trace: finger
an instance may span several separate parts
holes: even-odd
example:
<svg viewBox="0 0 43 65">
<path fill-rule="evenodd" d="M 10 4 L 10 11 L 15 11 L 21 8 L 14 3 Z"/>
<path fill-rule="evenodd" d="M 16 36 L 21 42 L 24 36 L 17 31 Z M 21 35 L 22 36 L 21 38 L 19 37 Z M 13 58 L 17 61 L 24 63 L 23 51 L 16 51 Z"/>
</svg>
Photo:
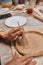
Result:
<svg viewBox="0 0 43 65">
<path fill-rule="evenodd" d="M 21 33 L 22 32 L 18 31 L 16 33 L 12 34 L 12 37 L 15 38 L 17 38 L 15 37 L 21 35 Z"/>
<path fill-rule="evenodd" d="M 23 34 L 23 31 L 21 30 L 16 32 L 12 34 L 10 34 L 11 39 L 12 38 L 17 38 L 15 37 Z"/>
<path fill-rule="evenodd" d="M 11 34 L 8 36 L 12 39 L 17 37 L 15 36 L 18 36 L 22 33 L 19 31 L 15 32 L 17 33 Z"/>
<path fill-rule="evenodd" d="M 21 29 L 20 30 L 20 31 L 22 34 L 21 33 L 22 37 L 25 37 L 25 32 L 23 28 Z"/>
<path fill-rule="evenodd" d="M 23 61 L 24 61 L 29 58 L 33 56 L 31 55 L 26 55 L 21 57 L 20 57 L 18 61 L 22 62 Z"/>
<path fill-rule="evenodd" d="M 13 37 L 15 34 L 16 33 L 17 33 L 16 36 L 18 33 L 17 34 L 18 30 L 21 35 L 24 34 L 24 31 L 20 29 L 19 31 L 18 28 L 15 32 L 14 30 L 8 33 L 8 37 L 9 36 Z"/>
<path fill-rule="evenodd" d="M 14 27 L 16 28 L 12 28 L 9 32 L 9 34 L 11 34 L 21 30 L 25 30 L 24 29 L 20 27 L 21 28 L 17 27 Z"/>
<path fill-rule="evenodd" d="M 20 30 L 24 30 L 24 28 L 23 27 L 19 27 Z"/>
<path fill-rule="evenodd" d="M 22 34 L 23 36 L 25 33 L 25 31 L 21 29 L 20 31 Z"/>
<path fill-rule="evenodd" d="M 24 34 L 24 30 L 20 29 L 14 33 L 13 34 L 17 33 L 19 30 L 19 33 Z"/>
<path fill-rule="evenodd" d="M 28 59 L 26 59 L 23 63 L 23 65 L 25 65 L 32 61 L 33 59 L 33 57 L 32 57 Z"/>
<path fill-rule="evenodd" d="M 19 27 L 14 27 L 16 28 L 13 28 L 7 33 L 11 34 L 17 32 L 15 31 L 19 31 Z"/>
<path fill-rule="evenodd" d="M 15 53 L 15 54 L 13 57 L 15 61 L 19 56 Z"/>
<path fill-rule="evenodd" d="M 36 61 L 34 61 L 27 64 L 28 65 L 36 65 Z"/>
</svg>

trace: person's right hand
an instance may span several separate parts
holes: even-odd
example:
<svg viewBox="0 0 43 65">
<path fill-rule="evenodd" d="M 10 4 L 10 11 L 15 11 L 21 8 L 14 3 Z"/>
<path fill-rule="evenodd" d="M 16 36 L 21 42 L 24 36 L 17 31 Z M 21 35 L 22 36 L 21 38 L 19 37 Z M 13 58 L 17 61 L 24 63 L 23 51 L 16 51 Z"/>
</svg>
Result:
<svg viewBox="0 0 43 65">
<path fill-rule="evenodd" d="M 18 28 L 13 28 L 8 32 L 6 33 L 5 37 L 6 37 L 11 40 L 15 40 L 16 37 L 22 35 L 24 35 L 24 29 L 22 28 L 16 27 Z"/>
<path fill-rule="evenodd" d="M 31 55 L 27 55 L 20 57 L 14 56 L 12 60 L 5 65 L 35 65 L 36 63 L 37 62 L 33 61 L 32 62 L 33 58 Z"/>
</svg>

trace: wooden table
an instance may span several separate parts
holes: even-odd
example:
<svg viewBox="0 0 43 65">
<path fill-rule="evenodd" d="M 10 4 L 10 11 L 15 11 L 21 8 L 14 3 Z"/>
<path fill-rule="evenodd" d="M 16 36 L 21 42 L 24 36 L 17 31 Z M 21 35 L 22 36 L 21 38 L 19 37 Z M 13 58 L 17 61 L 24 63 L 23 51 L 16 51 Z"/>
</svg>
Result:
<svg viewBox="0 0 43 65">
<path fill-rule="evenodd" d="M 27 31 L 29 27 L 30 28 L 42 27 L 43 29 L 43 23 L 40 23 L 42 22 L 38 20 L 38 22 L 32 21 L 34 22 L 28 21 L 32 18 L 34 17 L 29 15 L 28 15 L 25 13 L 15 13 L 17 14 L 13 13 L 12 12 L 12 16 L 22 16 L 26 17 L 27 21 L 27 23 L 23 26 Z M 1 21 L 0 19 L 0 30 L 7 31 L 11 29 L 11 28 L 8 27 L 4 24 L 6 19 L 2 19 Z M 36 65 L 43 65 L 43 55 L 42 57 L 36 58 L 34 59 L 38 62 L 37 63 Z M 1 64 L 3 65 L 5 63 Z M 9 51 L 10 51 L 10 50 L 9 49 Z"/>
</svg>

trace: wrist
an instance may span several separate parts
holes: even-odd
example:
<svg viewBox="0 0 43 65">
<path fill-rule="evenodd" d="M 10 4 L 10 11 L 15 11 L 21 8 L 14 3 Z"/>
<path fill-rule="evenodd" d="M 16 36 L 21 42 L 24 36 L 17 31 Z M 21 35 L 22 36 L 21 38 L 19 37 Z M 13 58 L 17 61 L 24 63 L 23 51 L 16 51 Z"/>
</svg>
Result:
<svg viewBox="0 0 43 65">
<path fill-rule="evenodd" d="M 0 31 L 0 42 L 4 42 L 5 36 L 5 32 L 4 31 Z"/>
<path fill-rule="evenodd" d="M 4 38 L 5 36 L 5 32 L 4 31 L 0 31 L 0 39 L 1 37 Z"/>
<path fill-rule="evenodd" d="M 5 35 L 4 39 L 6 44 L 11 46 L 11 41 L 8 35 L 9 34 L 5 34 Z"/>
</svg>

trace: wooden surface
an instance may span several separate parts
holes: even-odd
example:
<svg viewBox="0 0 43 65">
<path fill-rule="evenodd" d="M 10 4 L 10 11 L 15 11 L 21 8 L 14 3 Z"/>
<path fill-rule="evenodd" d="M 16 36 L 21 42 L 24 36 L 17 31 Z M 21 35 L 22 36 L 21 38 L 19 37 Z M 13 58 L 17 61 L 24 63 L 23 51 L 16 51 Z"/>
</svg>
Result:
<svg viewBox="0 0 43 65">
<path fill-rule="evenodd" d="M 24 16 L 27 20 L 27 23 L 23 26 L 27 32 L 29 28 L 35 28 L 39 27 L 43 28 L 43 23 L 42 22 L 38 20 L 37 22 L 35 21 L 29 20 L 32 18 L 30 17 L 34 18 L 32 16 L 28 15 L 25 13 L 21 13 L 17 12 L 15 15 L 14 11 L 12 14 L 11 12 L 12 16 L 18 15 L 20 16 Z M 1 19 L 0 22 L 0 30 L 6 31 L 10 31 L 8 30 L 12 29 L 6 26 L 5 25 L 5 20 L 7 19 Z M 36 65 L 43 65 L 43 55 L 42 57 L 36 58 L 34 59 L 38 62 L 37 63 Z M 4 49 L 2 48 L 0 48 L 0 49 Z M 3 65 L 5 63 L 1 64 Z M 0 52 L 1 54 L 1 50 Z M 36 18 L 36 20 L 37 20 L 37 19 Z M 6 50 L 6 49 L 5 48 L 5 50 Z M 3 53 L 4 53 L 4 52 L 3 51 Z"/>
</svg>

